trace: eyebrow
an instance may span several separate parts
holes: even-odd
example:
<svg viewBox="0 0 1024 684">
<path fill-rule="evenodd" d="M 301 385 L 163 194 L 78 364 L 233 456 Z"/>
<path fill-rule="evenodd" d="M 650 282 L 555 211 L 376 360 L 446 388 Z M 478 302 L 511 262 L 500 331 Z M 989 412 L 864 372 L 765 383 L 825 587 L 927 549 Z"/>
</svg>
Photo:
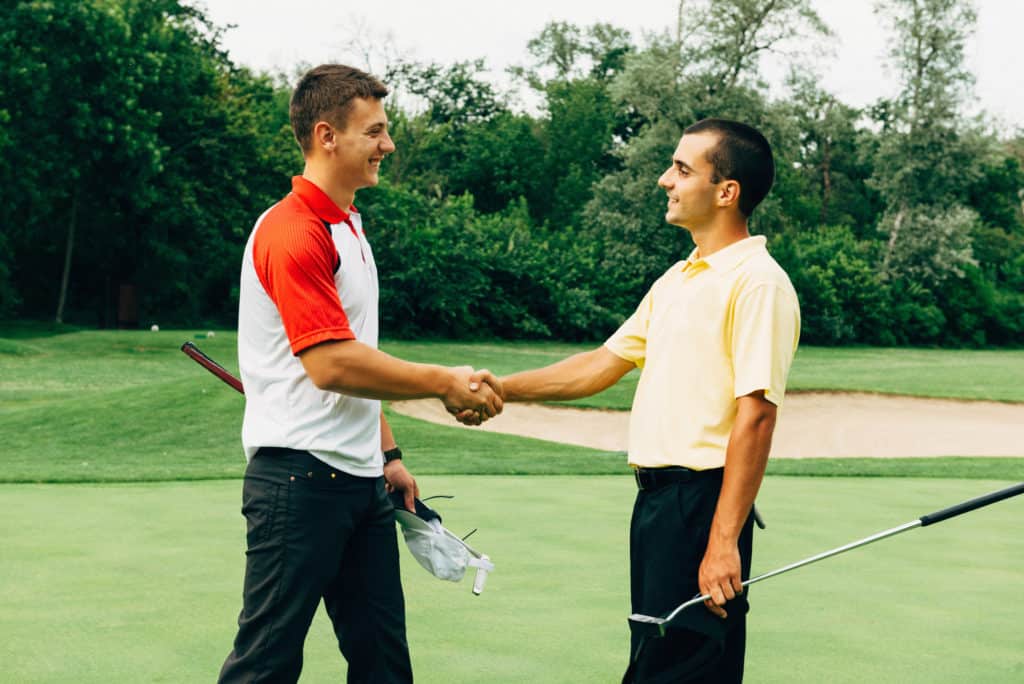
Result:
<svg viewBox="0 0 1024 684">
<path fill-rule="evenodd" d="M 684 169 L 692 173 L 695 173 L 695 169 L 682 160 L 677 158 L 673 158 L 673 164 Z"/>
</svg>

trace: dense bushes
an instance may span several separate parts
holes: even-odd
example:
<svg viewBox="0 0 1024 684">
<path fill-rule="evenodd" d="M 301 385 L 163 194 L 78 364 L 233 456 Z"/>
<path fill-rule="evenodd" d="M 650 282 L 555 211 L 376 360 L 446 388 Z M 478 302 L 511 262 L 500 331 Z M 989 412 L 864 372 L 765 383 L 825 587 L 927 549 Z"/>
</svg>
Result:
<svg viewBox="0 0 1024 684">
<path fill-rule="evenodd" d="M 601 340 L 628 316 L 654 279 L 693 248 L 686 231 L 664 224 L 665 194 L 656 186 L 684 127 L 702 116 L 724 116 L 748 121 L 767 133 L 776 155 L 777 176 L 774 191 L 752 216 L 752 231 L 768 235 L 770 249 L 790 274 L 802 302 L 804 342 L 820 344 L 1019 345 L 1024 337 L 1024 138 L 1009 139 L 956 111 L 970 76 L 962 69 L 963 3 L 931 3 L 915 14 L 907 0 L 891 2 L 893 61 L 903 92 L 859 111 L 820 89 L 814 74 L 796 69 L 784 98 L 771 99 L 758 75 L 757 56 L 764 46 L 822 39 L 824 28 L 806 0 L 776 3 L 761 23 L 744 0 L 710 0 L 695 4 L 683 59 L 682 34 L 650 36 L 642 46 L 621 29 L 550 24 L 527 46 L 534 63 L 517 71 L 541 109 L 526 113 L 485 79 L 483 62 L 390 65 L 388 79 L 396 94 L 386 102 L 398 151 L 385 162 L 381 185 L 356 195 L 379 264 L 384 335 Z M 95 325 L 234 325 L 241 246 L 258 215 L 287 192 L 302 162 L 288 128 L 286 79 L 254 74 L 233 64 L 220 49 L 220 32 L 200 11 L 178 0 L 52 0 L 6 4 L 0 14 L 0 34 L 9 37 L 0 66 L 0 316 L 54 317 Z M 937 31 L 946 37 L 934 53 L 918 54 L 911 36 Z M 942 70 L 920 60 L 940 58 Z"/>
</svg>

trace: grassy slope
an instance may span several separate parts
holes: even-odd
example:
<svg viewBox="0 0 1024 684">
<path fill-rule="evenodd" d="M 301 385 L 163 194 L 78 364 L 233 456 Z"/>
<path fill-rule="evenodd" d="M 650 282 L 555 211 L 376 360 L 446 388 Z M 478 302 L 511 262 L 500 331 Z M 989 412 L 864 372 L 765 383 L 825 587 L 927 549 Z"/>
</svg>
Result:
<svg viewBox="0 0 1024 684">
<path fill-rule="evenodd" d="M 819 390 L 872 392 L 932 397 L 1024 402 L 1024 350 L 963 350 L 880 348 L 842 348 L 800 347 L 790 375 L 789 389 L 793 391 Z M 552 363 L 570 354 L 589 349 L 595 346 L 548 343 L 497 343 L 407 342 L 389 341 L 381 346 L 391 353 L 412 360 L 456 364 L 460 363 L 489 368 L 501 374 Z M 635 372 L 626 376 L 618 385 L 599 395 L 569 403 L 590 407 L 629 409 L 639 374 Z"/>
<path fill-rule="evenodd" d="M 4 540 L 0 579 L 5 594 L 0 626 L 6 682 L 209 682 L 229 649 L 239 606 L 244 540 L 237 481 L 76 486 L 8 485 L 0 488 L 0 535 Z M 530 681 L 557 684 L 618 681 L 626 654 L 627 580 L 625 546 L 633 487 L 622 477 L 548 478 L 422 476 L 424 491 L 457 495 L 438 504 L 450 529 L 461 533 L 479 527 L 473 543 L 493 557 L 497 566 L 482 597 L 472 596 L 467 579 L 458 585 L 434 580 L 402 551 L 411 648 L 418 681 L 427 684 L 481 681 L 514 684 Z M 1024 513 L 1024 498 L 1018 498 L 775 578 L 753 588 L 747 679 L 763 684 L 898 682 L 902 684 L 1019 681 L 1024 674 L 1024 641 L 1018 623 L 1024 608 L 1018 522 Z M 763 572 L 912 519 L 937 508 L 1004 486 L 1005 481 L 767 478 L 759 500 L 769 527 L 757 535 L 754 572 Z M 322 610 L 307 642 L 304 682 L 340 681 L 342 665 Z"/>
<path fill-rule="evenodd" d="M 0 437 L 4 446 L 0 459 L 0 482 L 141 481 L 240 477 L 243 467 L 239 444 L 242 398 L 182 355 L 177 346 L 192 333 L 179 331 L 149 332 L 73 331 L 62 334 L 30 326 L 0 329 Z M 793 373 L 793 386 L 822 387 L 963 396 L 970 393 L 986 399 L 1015 400 L 1024 389 L 1024 352 L 917 350 L 806 350 L 800 352 Z M 395 430 L 418 474 L 609 474 L 625 472 L 623 456 L 522 438 L 449 429 L 391 414 Z M 1024 477 L 1024 459 L 855 459 L 845 460 L 773 461 L 770 472 L 791 475 L 895 475 L 996 478 Z M 500 374 L 553 362 L 586 346 L 557 344 L 424 343 L 386 342 L 383 348 L 411 360 L 488 365 Z M 235 334 L 224 332 L 198 342 L 205 351 L 234 371 Z M 628 407 L 636 379 L 635 372 L 614 388 L 592 399 L 590 404 L 618 408 Z M 976 377 L 986 378 L 982 390 Z"/>
</svg>

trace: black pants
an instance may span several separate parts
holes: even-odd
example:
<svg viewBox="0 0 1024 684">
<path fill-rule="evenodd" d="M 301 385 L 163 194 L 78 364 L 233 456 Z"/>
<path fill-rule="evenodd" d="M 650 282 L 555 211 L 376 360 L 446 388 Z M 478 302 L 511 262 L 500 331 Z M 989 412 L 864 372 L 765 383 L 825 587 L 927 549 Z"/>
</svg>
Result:
<svg viewBox="0 0 1024 684">
<path fill-rule="evenodd" d="M 661 615 L 699 594 L 698 571 L 707 545 L 709 532 L 722 482 L 722 469 L 693 473 L 688 480 L 638 492 L 634 505 L 630 535 L 631 605 L 633 613 Z M 632 682 L 700 682 L 710 684 L 740 683 L 743 677 L 746 601 L 739 598 L 725 605 L 729 616 L 726 621 L 724 651 L 710 651 L 715 658 L 696 673 L 693 667 L 707 656 L 708 636 L 687 629 L 671 630 L 664 637 L 647 639 L 633 668 Z M 748 580 L 750 572 L 753 518 L 749 515 L 739 538 L 742 578 Z M 631 637 L 631 660 L 637 652 L 641 638 L 635 634 Z M 704 606 L 693 606 L 690 611 L 707 611 Z M 708 615 L 695 615 L 699 619 L 706 619 Z"/>
<path fill-rule="evenodd" d="M 413 681 L 406 639 L 404 609 L 393 508 L 384 491 L 383 478 L 359 478 L 331 468 L 306 452 L 275 448 L 261 449 L 249 464 L 244 478 L 242 511 L 247 523 L 247 548 L 243 600 L 234 647 L 223 666 L 219 681 L 225 683 L 269 683 L 296 682 L 300 676 L 304 640 L 321 598 L 331 619 L 341 652 L 348 663 L 348 683 L 387 684 Z"/>
</svg>

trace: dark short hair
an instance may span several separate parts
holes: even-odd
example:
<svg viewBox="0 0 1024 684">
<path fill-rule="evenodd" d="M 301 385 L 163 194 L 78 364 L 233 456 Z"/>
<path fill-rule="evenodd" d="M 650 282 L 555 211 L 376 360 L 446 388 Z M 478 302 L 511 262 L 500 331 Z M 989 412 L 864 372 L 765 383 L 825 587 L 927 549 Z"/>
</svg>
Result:
<svg viewBox="0 0 1024 684">
<path fill-rule="evenodd" d="M 388 93 L 387 87 L 373 76 L 356 68 L 340 64 L 323 64 L 310 70 L 302 76 L 295 88 L 290 101 L 289 114 L 295 138 L 304 152 L 311 149 L 313 129 L 317 122 L 325 120 L 339 128 L 344 129 L 355 98 L 382 100 Z"/>
<path fill-rule="evenodd" d="M 740 184 L 739 210 L 747 218 L 771 190 L 774 179 L 775 167 L 771 148 L 766 138 L 756 129 L 746 124 L 725 119 L 706 118 L 684 129 L 684 134 L 713 133 L 719 136 L 718 142 L 707 154 L 707 159 L 713 169 L 712 183 L 717 183 L 723 180 L 735 180 Z"/>
</svg>

